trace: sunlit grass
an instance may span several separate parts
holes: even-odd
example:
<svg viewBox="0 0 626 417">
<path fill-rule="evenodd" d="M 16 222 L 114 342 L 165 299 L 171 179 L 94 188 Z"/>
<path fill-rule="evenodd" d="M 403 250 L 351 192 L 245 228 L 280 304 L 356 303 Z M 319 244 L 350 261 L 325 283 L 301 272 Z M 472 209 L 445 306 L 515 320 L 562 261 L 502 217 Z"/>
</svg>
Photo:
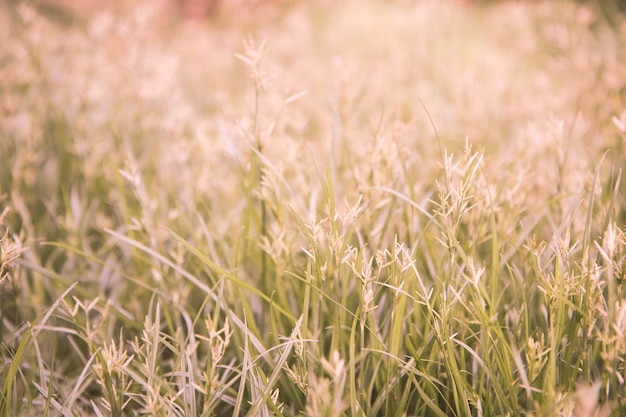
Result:
<svg viewBox="0 0 626 417">
<path fill-rule="evenodd" d="M 255 5 L 246 10 L 226 4 L 208 21 L 179 21 L 144 3 L 93 12 L 71 24 L 27 6 L 0 6 L 0 415 L 371 416 L 621 416 L 626 410 L 625 200 L 621 169 L 625 166 L 625 33 L 620 23 L 607 24 L 594 7 L 567 2 L 387 2 L 370 1 L 322 4 Z"/>
</svg>

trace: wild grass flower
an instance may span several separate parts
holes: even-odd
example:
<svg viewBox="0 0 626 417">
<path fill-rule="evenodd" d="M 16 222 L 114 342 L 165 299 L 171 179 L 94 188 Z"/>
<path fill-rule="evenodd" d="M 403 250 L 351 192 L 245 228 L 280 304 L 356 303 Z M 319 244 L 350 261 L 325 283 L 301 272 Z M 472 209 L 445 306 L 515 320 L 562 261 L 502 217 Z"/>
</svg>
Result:
<svg viewBox="0 0 626 417">
<path fill-rule="evenodd" d="M 229 345 L 232 334 L 230 328 L 228 319 L 225 319 L 222 329 L 217 329 L 216 323 L 209 317 L 207 317 L 205 324 L 208 331 L 208 341 L 211 347 L 211 354 L 212 366 L 216 367 L 217 365 L 224 356 L 226 349 Z"/>
<path fill-rule="evenodd" d="M 308 385 L 307 396 L 307 400 L 305 414 L 309 416 L 341 416 L 348 406 L 343 399 L 343 391 L 346 381 L 346 374 L 345 361 L 340 358 L 339 352 L 334 351 L 329 359 L 322 359 L 322 365 L 328 376 L 322 376 L 310 375 L 311 380 Z"/>
<path fill-rule="evenodd" d="M 4 236 L 0 238 L 0 285 L 10 276 L 12 270 L 15 266 L 15 262 L 25 250 L 25 249 L 16 236 L 10 236 L 8 227 L 5 230 Z M 7 206 L 0 215 L 0 228 L 4 227 L 4 219 L 9 211 Z"/>
<path fill-rule="evenodd" d="M 244 62 L 248 67 L 250 76 L 253 80 L 258 91 L 265 91 L 269 86 L 270 80 L 264 63 L 264 59 L 267 52 L 266 44 L 265 40 L 257 43 L 251 36 L 244 43 L 245 54 L 236 54 L 236 57 Z"/>
<path fill-rule="evenodd" d="M 535 380 L 546 364 L 548 351 L 546 350 L 544 336 L 542 333 L 537 341 L 531 337 L 527 341 L 526 359 L 527 367 L 527 373 L 529 381 L 535 381 Z"/>
<path fill-rule="evenodd" d="M 106 364 L 106 368 L 109 372 L 119 374 L 117 375 L 122 375 L 133 359 L 134 355 L 129 355 L 126 349 L 122 344 L 122 339 L 117 343 L 114 341 L 107 345 L 101 351 Z M 99 369 L 95 365 L 94 368 Z"/>
</svg>

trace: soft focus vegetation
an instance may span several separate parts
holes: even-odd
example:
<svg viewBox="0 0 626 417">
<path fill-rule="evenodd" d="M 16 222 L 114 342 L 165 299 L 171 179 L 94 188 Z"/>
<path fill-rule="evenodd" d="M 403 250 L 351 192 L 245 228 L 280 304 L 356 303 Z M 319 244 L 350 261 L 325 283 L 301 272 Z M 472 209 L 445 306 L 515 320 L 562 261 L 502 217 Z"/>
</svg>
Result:
<svg viewBox="0 0 626 417">
<path fill-rule="evenodd" d="M 609 23 L 593 4 L 564 1 L 529 2 L 381 1 L 223 3 L 208 19 L 185 19 L 153 2 L 123 4 L 68 15 L 11 1 L 0 8 L 0 416 L 129 416 L 552 416 L 579 417 L 626 416 L 625 188 L 621 170 L 626 166 L 626 26 L 615 14 Z"/>
</svg>

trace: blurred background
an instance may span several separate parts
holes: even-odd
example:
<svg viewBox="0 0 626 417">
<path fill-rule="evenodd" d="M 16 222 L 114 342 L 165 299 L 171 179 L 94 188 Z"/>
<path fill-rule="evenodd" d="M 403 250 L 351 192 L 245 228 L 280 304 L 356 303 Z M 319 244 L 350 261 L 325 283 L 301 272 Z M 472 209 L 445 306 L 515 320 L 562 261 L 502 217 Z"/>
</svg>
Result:
<svg viewBox="0 0 626 417">
<path fill-rule="evenodd" d="M 206 19 L 218 19 L 225 13 L 240 11 L 248 13 L 252 10 L 259 8 L 276 7 L 286 7 L 302 1 L 299 0 L 153 0 L 163 12 L 164 17 L 199 20 Z M 124 8 L 137 2 L 121 0 L 114 0 L 105 2 L 97 0 L 1 0 L 0 4 L 4 3 L 13 6 L 22 3 L 28 3 L 33 5 L 41 12 L 64 23 L 76 23 L 82 21 L 95 10 L 107 7 Z M 626 10 L 626 0 L 573 0 L 579 3 L 586 3 L 597 9 L 599 13 L 613 25 L 619 24 Z M 460 0 L 459 3 L 463 3 L 481 6 L 486 6 L 509 0 Z M 380 0 L 387 3 L 418 3 L 425 0 Z M 336 3 L 328 0 L 319 0 L 314 3 Z M 444 0 L 437 0 L 443 3 L 450 1 Z M 513 2 L 524 2 L 520 0 L 513 0 Z M 344 1 L 339 3 L 347 3 L 350 1 Z M 526 0 L 531 3 L 535 0 Z"/>
</svg>

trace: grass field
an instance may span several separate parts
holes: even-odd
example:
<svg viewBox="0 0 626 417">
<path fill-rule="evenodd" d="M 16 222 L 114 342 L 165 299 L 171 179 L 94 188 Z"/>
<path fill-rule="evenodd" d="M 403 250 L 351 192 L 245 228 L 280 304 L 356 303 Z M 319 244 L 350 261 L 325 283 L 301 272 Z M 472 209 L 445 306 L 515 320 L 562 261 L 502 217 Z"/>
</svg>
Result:
<svg viewBox="0 0 626 417">
<path fill-rule="evenodd" d="M 621 175 L 626 162 L 626 26 L 616 18 L 609 24 L 596 7 L 567 1 L 512 2 L 394 1 L 224 3 L 208 20 L 182 19 L 149 4 L 123 4 L 70 17 L 27 6 L 0 6 L 0 416 L 342 416 L 435 417 L 458 416 L 616 417 L 626 415 L 626 270 L 626 187 Z"/>
</svg>

